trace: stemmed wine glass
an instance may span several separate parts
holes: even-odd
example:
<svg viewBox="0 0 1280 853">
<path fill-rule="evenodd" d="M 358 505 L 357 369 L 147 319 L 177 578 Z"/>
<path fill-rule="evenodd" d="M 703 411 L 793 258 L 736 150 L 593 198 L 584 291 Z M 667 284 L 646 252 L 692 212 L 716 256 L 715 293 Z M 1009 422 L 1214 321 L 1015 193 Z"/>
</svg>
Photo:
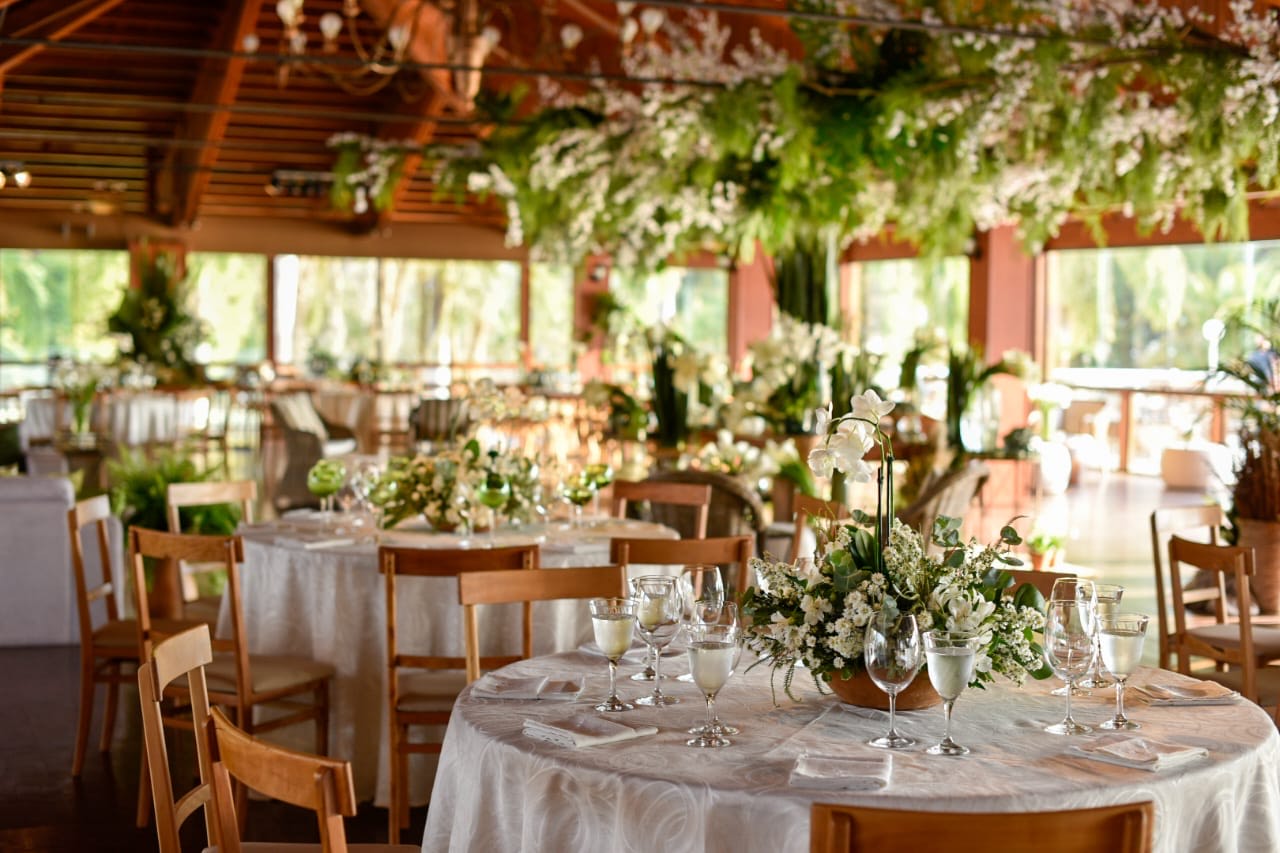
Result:
<svg viewBox="0 0 1280 853">
<path fill-rule="evenodd" d="M 1116 678 L 1116 713 L 1114 717 L 1100 724 L 1100 728 L 1110 730 L 1132 730 L 1140 728 L 1139 724 L 1128 719 L 1124 712 L 1124 691 L 1128 677 L 1139 664 L 1149 617 L 1135 613 L 1116 613 L 1098 617 L 1098 634 L 1101 656 L 1106 669 Z"/>
<path fill-rule="evenodd" d="M 720 611 L 725 605 L 725 595 L 723 579 L 719 567 L 714 565 L 689 565 L 682 570 L 680 581 L 684 609 L 683 621 L 687 623 L 703 623 L 719 621 Z M 692 673 L 684 673 L 676 679 L 681 682 L 692 683 Z"/>
<path fill-rule="evenodd" d="M 1087 673 L 1092 665 L 1094 654 L 1094 638 L 1091 628 L 1084 616 L 1088 609 L 1073 600 L 1054 599 L 1049 602 L 1044 635 L 1044 653 L 1046 661 L 1056 675 L 1066 683 L 1066 715 L 1062 722 L 1046 727 L 1045 732 L 1063 735 L 1073 735 L 1087 733 L 1093 729 L 1075 722 L 1071 714 L 1071 689 L 1076 681 Z"/>
<path fill-rule="evenodd" d="M 606 462 L 596 462 L 587 464 L 584 469 L 584 474 L 592 483 L 595 489 L 593 497 L 593 516 L 600 517 L 600 492 L 614 481 L 614 472 L 610 464 Z"/>
<path fill-rule="evenodd" d="M 954 742 L 951 736 L 951 722 L 954 703 L 972 679 L 978 640 L 977 635 L 969 632 L 931 630 L 923 633 L 929 677 L 932 685 L 944 701 L 945 730 L 942 741 L 926 750 L 927 754 L 954 756 L 969 754 L 970 749 Z"/>
<path fill-rule="evenodd" d="M 327 530 L 331 522 L 333 505 L 333 495 L 341 489 L 346 479 L 346 471 L 343 463 L 335 459 L 321 459 L 314 464 L 307 474 L 307 487 L 312 494 L 321 499 L 323 525 Z"/>
<path fill-rule="evenodd" d="M 689 747 L 716 748 L 731 746 L 731 741 L 721 733 L 723 729 L 715 713 L 715 698 L 736 667 L 741 651 L 739 644 L 739 631 L 737 627 L 722 624 L 686 625 L 690 640 L 688 648 L 689 665 L 696 684 L 703 694 L 707 705 L 707 722 L 703 731 L 686 742 Z"/>
<path fill-rule="evenodd" d="M 1061 601 L 1075 602 L 1080 611 L 1079 615 L 1089 632 L 1092 633 L 1092 625 L 1095 612 L 1094 585 L 1092 581 L 1071 576 L 1055 579 L 1048 602 Z M 1091 692 L 1078 684 L 1052 689 L 1051 694 L 1055 696 L 1065 696 L 1069 690 L 1073 696 L 1090 696 Z"/>
<path fill-rule="evenodd" d="M 654 666 L 653 691 L 650 695 L 638 699 L 637 704 L 659 707 L 678 703 L 678 699 L 661 693 L 660 652 L 673 638 L 680 624 L 682 615 L 681 594 L 676 578 L 662 575 L 650 575 L 637 578 L 632 583 L 637 604 L 636 631 L 649 648 Z"/>
<path fill-rule="evenodd" d="M 867 672 L 874 683 L 889 696 L 889 729 L 886 734 L 868 741 L 870 746 L 891 749 L 901 749 L 914 745 L 915 741 L 896 732 L 896 695 L 912 683 L 923 660 L 920 632 L 914 615 L 882 610 L 874 614 L 867 624 L 864 645 L 864 659 Z"/>
<path fill-rule="evenodd" d="M 616 689 L 616 679 L 617 663 L 630 647 L 637 609 L 635 600 L 628 598 L 598 598 L 590 600 L 589 604 L 595 641 L 609 661 L 610 689 L 608 698 L 593 707 L 599 712 L 620 712 L 634 709 L 634 705 L 619 698 Z"/>
<path fill-rule="evenodd" d="M 494 470 L 489 470 L 485 475 L 477 491 L 478 500 L 490 510 L 490 522 L 487 540 L 490 547 L 496 547 L 496 536 L 495 532 L 499 518 L 499 510 L 507 504 L 511 493 L 510 483 L 506 477 Z"/>
<path fill-rule="evenodd" d="M 1113 615 L 1117 612 L 1124 590 L 1122 585 L 1092 582 L 1095 617 L 1090 624 L 1091 632 L 1094 636 L 1095 650 L 1094 664 L 1089 674 L 1079 683 L 1082 688 L 1102 688 L 1111 686 L 1112 682 L 1108 680 L 1103 672 L 1100 645 L 1099 622 L 1102 618 Z"/>
<path fill-rule="evenodd" d="M 580 528 L 584 525 L 582 507 L 592 499 L 596 493 L 596 489 L 592 480 L 584 473 L 580 473 L 566 480 L 563 486 L 563 494 L 573 505 L 573 527 Z"/>
<path fill-rule="evenodd" d="M 709 606 L 700 607 L 698 618 L 690 622 L 686 620 L 686 625 L 690 624 L 701 627 L 709 625 L 718 625 L 733 628 L 741 633 L 737 603 L 726 602 L 718 608 L 713 609 Z M 741 731 L 735 726 L 723 723 L 714 713 L 710 722 L 696 724 L 687 730 L 689 734 L 698 735 L 708 733 L 724 736 L 737 734 Z M 686 678 L 690 683 L 695 682 L 691 671 Z"/>
</svg>

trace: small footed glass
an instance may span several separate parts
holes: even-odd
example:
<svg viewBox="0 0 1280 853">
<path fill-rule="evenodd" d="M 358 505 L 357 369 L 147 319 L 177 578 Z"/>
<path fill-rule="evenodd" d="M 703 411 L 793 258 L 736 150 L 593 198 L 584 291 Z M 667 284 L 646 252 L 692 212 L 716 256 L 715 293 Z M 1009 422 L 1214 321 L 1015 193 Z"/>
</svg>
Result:
<svg viewBox="0 0 1280 853">
<path fill-rule="evenodd" d="M 1135 613 L 1121 613 L 1098 618 L 1098 637 L 1102 661 L 1106 669 L 1116 680 L 1116 711 L 1114 717 L 1100 724 L 1100 728 L 1107 730 L 1133 730 L 1141 728 L 1139 723 L 1129 720 L 1125 714 L 1124 701 L 1124 692 L 1127 680 L 1140 661 L 1149 617 Z"/>
<path fill-rule="evenodd" d="M 1056 600 L 1049 601 L 1044 632 L 1044 655 L 1046 662 L 1057 676 L 1066 683 L 1066 713 L 1063 721 L 1045 728 L 1048 733 L 1062 735 L 1076 735 L 1091 732 L 1091 728 L 1075 722 L 1071 712 L 1072 689 L 1077 681 L 1089 672 L 1094 658 L 1094 636 L 1090 625 L 1085 622 L 1085 610 L 1075 600 Z"/>
<path fill-rule="evenodd" d="M 866 671 L 874 683 L 889 696 L 889 729 L 886 734 L 868 741 L 868 745 L 879 748 L 902 749 L 916 744 L 913 739 L 900 735 L 896 730 L 896 695 L 910 685 L 916 676 L 923 659 L 920 633 L 914 615 L 880 610 L 867 623 L 864 646 L 864 660 Z"/>
<path fill-rule="evenodd" d="M 595 641 L 609 662 L 610 689 L 608 698 L 593 707 L 602 712 L 620 712 L 634 709 L 634 705 L 619 698 L 616 689 L 617 662 L 630 647 L 636 619 L 636 602 L 629 598 L 599 598 L 590 600 L 589 604 Z"/>
<path fill-rule="evenodd" d="M 932 685 L 944 701 L 944 713 L 945 727 L 943 740 L 925 751 L 932 755 L 955 756 L 965 755 L 971 752 L 968 748 L 958 744 L 951 737 L 952 712 L 955 701 L 972 680 L 978 639 L 975 634 L 966 632 L 931 630 L 924 633 L 928 672 Z"/>
<path fill-rule="evenodd" d="M 695 683 L 703 693 L 707 707 L 707 721 L 704 732 L 686 741 L 688 746 L 700 748 L 723 748 L 733 744 L 728 738 L 719 733 L 722 729 L 715 711 L 715 700 L 718 693 L 731 676 L 737 665 L 741 651 L 738 628 L 721 624 L 685 626 L 689 636 L 688 654 L 690 667 Z"/>
</svg>

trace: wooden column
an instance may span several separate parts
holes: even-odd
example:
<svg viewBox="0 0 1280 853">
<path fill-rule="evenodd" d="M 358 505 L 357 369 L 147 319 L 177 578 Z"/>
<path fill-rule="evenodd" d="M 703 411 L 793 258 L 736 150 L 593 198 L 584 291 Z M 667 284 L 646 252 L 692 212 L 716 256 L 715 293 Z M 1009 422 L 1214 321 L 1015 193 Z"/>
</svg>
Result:
<svg viewBox="0 0 1280 853">
<path fill-rule="evenodd" d="M 768 260 L 762 249 L 758 247 L 751 261 L 739 263 L 730 271 L 728 310 L 728 355 L 731 367 L 737 365 L 746 354 L 748 345 L 768 335 L 772 325 L 774 299 L 767 272 Z"/>
</svg>

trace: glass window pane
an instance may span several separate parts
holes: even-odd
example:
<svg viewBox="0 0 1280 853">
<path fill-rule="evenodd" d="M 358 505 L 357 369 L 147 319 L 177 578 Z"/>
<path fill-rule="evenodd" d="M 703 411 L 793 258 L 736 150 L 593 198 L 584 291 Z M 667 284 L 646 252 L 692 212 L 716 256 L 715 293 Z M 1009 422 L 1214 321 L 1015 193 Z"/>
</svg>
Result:
<svg viewBox="0 0 1280 853">
<path fill-rule="evenodd" d="M 548 369 L 574 370 L 574 328 L 575 310 L 573 270 L 569 267 L 540 264 L 532 264 L 530 268 L 530 323 L 529 336 L 532 361 L 535 365 Z"/>
<path fill-rule="evenodd" d="M 189 253 L 187 259 L 193 313 L 206 324 L 208 346 L 199 353 L 199 359 L 207 363 L 256 363 L 266 358 L 266 256 L 220 253 Z"/>
<path fill-rule="evenodd" d="M 304 365 L 311 361 L 331 360 L 334 365 L 347 365 L 358 357 L 377 360 L 377 261 L 373 259 L 282 255 L 276 257 L 275 275 L 278 340 L 277 359 L 282 362 Z"/>
<path fill-rule="evenodd" d="M 860 347 L 885 354 L 883 364 L 895 370 L 912 345 L 915 332 L 922 328 L 940 328 L 949 341 L 967 341 L 968 334 L 969 263 L 965 257 L 955 256 L 933 261 L 910 259 L 867 262 L 846 266 L 842 279 L 847 289 L 842 304 L 848 307 L 844 322 L 846 339 Z M 897 386 L 897 376 L 892 376 L 892 385 Z"/>
<path fill-rule="evenodd" d="M 615 269 L 612 275 L 611 288 L 619 302 L 633 313 L 643 327 L 651 327 L 660 323 L 668 325 L 697 347 L 710 352 L 725 353 L 728 347 L 728 313 L 729 273 L 724 269 L 669 267 L 663 271 L 645 276 Z"/>
<path fill-rule="evenodd" d="M 383 357 L 390 362 L 465 365 L 510 364 L 519 361 L 520 325 L 520 266 L 517 262 L 459 261 L 435 261 L 401 259 L 383 261 L 382 282 Z"/>
</svg>

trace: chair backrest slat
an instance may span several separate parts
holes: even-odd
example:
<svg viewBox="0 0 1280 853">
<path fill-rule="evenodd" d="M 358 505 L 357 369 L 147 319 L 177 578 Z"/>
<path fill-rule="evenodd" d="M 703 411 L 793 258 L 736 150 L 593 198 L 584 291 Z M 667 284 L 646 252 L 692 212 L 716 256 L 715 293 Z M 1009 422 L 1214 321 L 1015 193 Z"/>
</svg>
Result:
<svg viewBox="0 0 1280 853">
<path fill-rule="evenodd" d="M 838 521 L 849 518 L 851 514 L 849 508 L 839 501 L 825 500 L 798 493 L 792 498 L 793 508 L 794 530 L 791 549 L 790 560 L 798 559 L 804 531 L 810 518 Z"/>
<path fill-rule="evenodd" d="M 658 539 L 616 538 L 611 541 L 610 561 L 617 564 L 678 565 L 712 564 L 734 566 L 735 574 L 725 580 L 732 584 L 735 592 L 740 595 L 750 584 L 750 561 L 754 554 L 754 540 L 749 536 L 701 539 L 662 540 Z"/>
<path fill-rule="evenodd" d="M 1013 595 L 1023 584 L 1031 584 L 1046 600 L 1050 597 L 1054 584 L 1057 580 L 1077 577 L 1074 573 L 1029 570 L 1023 569 L 1002 569 L 1013 578 L 1014 584 L 1004 592 L 1008 595 Z"/>
<path fill-rule="evenodd" d="M 628 504 L 644 501 L 654 504 L 695 507 L 696 511 L 693 538 L 705 538 L 712 494 L 711 485 L 704 484 L 651 480 L 637 481 L 617 480 L 612 485 L 612 514 L 616 517 L 625 517 Z"/>
<path fill-rule="evenodd" d="M 1171 637 L 1176 632 L 1170 612 L 1171 607 L 1170 590 L 1167 579 L 1168 571 L 1166 565 L 1168 538 L 1176 532 L 1185 538 L 1190 531 L 1198 529 L 1205 530 L 1207 542 L 1217 545 L 1218 531 L 1225 519 L 1221 507 L 1215 504 L 1202 504 L 1190 506 L 1162 507 L 1151 512 L 1150 523 L 1154 566 L 1159 650 L 1159 665 L 1163 668 L 1170 668 L 1171 648 Z M 1205 595 L 1197 595 L 1197 599 L 1205 599 Z M 1188 596 L 1183 592 L 1184 603 Z"/>
<path fill-rule="evenodd" d="M 246 523 L 253 522 L 253 503 L 257 498 L 257 486 L 255 481 L 230 481 L 226 482 L 206 482 L 172 483 L 168 485 L 166 495 L 168 528 L 170 532 L 181 532 L 180 519 L 180 509 L 184 507 L 224 504 L 237 504 L 242 514 L 242 520 Z"/>
</svg>

